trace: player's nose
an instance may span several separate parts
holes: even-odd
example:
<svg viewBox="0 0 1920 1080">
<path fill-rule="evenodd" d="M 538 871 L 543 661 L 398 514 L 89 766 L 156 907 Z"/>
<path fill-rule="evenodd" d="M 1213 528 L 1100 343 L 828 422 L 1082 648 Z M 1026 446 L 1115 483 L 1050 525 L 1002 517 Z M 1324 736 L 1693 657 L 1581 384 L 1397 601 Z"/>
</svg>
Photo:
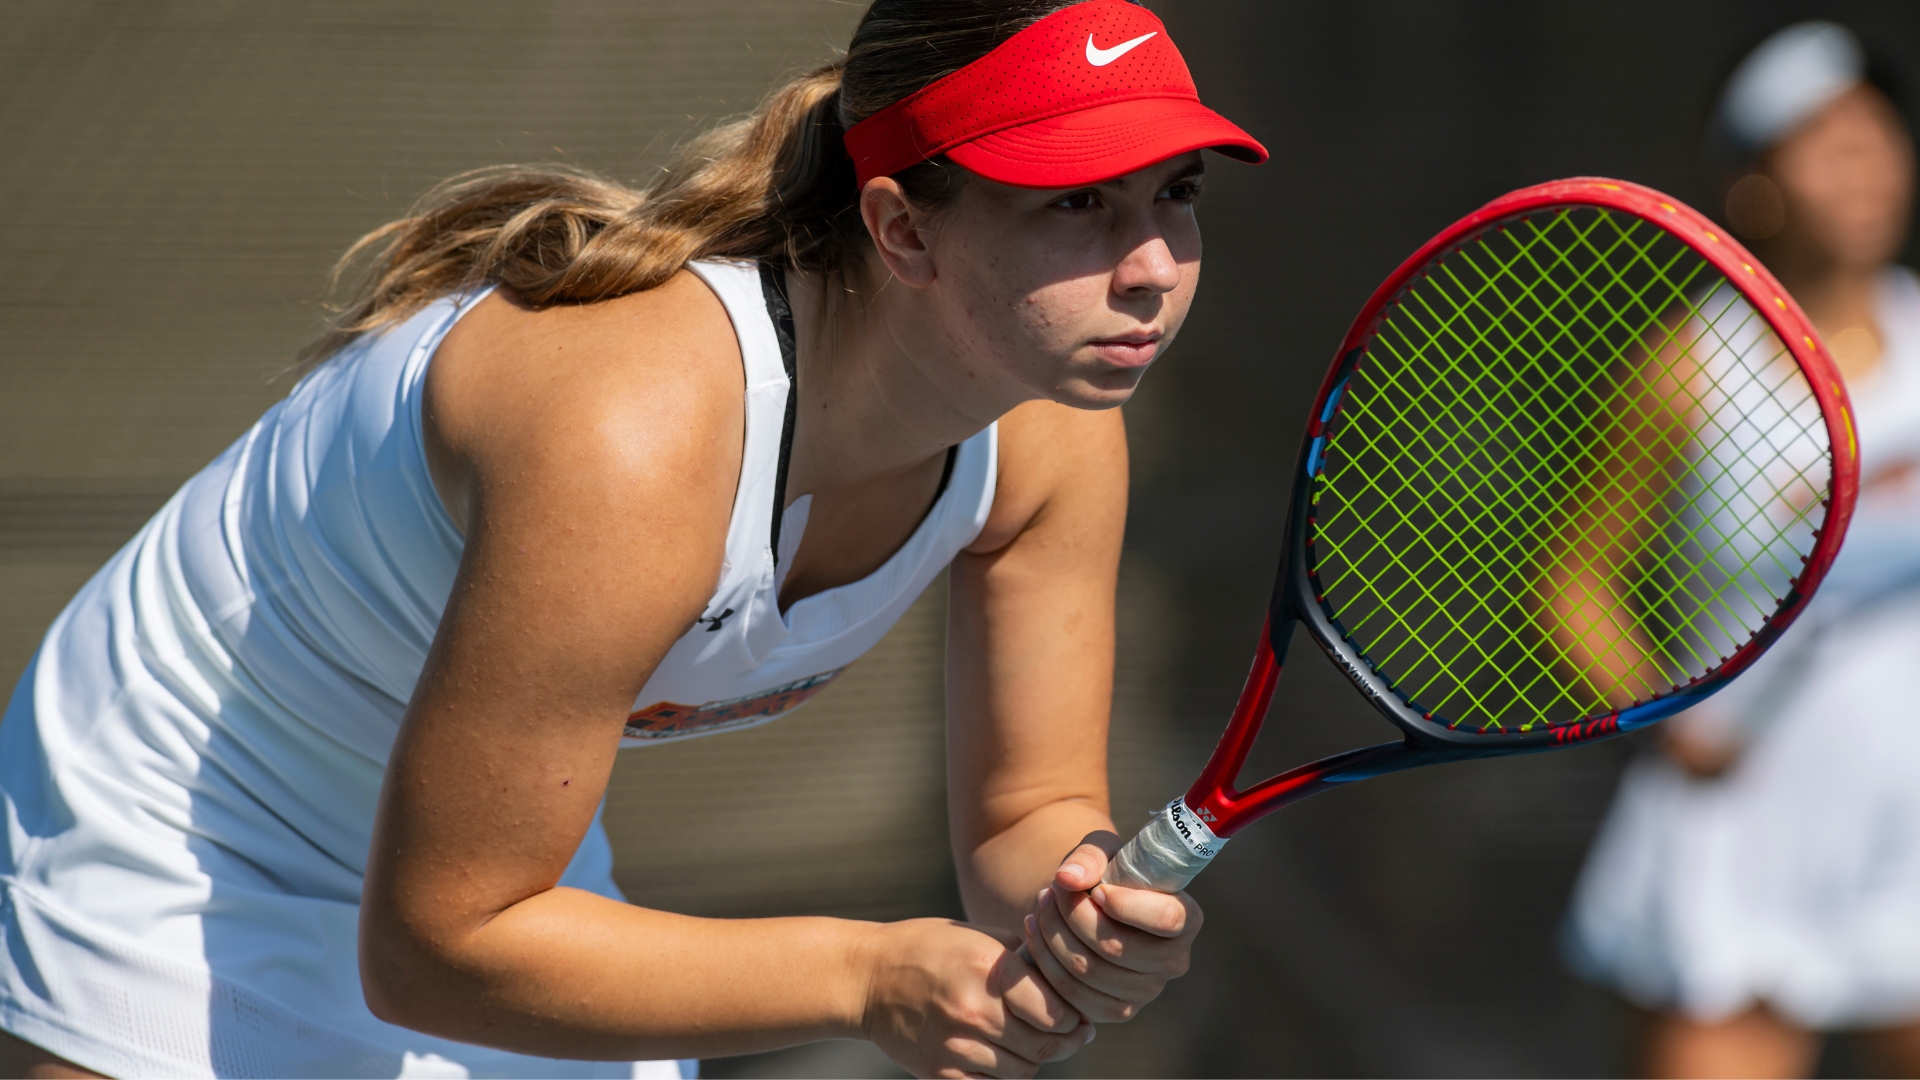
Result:
<svg viewBox="0 0 1920 1080">
<path fill-rule="evenodd" d="M 1181 269 L 1164 238 L 1156 234 L 1150 237 L 1127 252 L 1116 268 L 1114 276 L 1114 291 L 1122 296 L 1160 295 L 1171 291 L 1180 284 Z"/>
</svg>

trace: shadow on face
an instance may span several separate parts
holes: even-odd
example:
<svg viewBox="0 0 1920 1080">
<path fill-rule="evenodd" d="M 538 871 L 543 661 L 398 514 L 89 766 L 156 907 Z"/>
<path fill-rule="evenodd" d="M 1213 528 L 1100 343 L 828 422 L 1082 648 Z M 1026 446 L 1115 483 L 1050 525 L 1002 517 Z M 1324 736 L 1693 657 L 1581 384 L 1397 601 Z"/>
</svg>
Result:
<svg viewBox="0 0 1920 1080">
<path fill-rule="evenodd" d="M 1202 185 L 1200 155 L 1195 152 L 1119 177 L 1073 189 L 1024 189 L 971 177 L 964 193 L 945 213 L 932 246 L 940 280 L 938 305 L 949 336 L 987 365 L 1003 369 L 1034 394 L 1085 409 L 1120 405 L 1183 324 L 1197 285 L 1202 245 L 1193 207 Z"/>
</svg>

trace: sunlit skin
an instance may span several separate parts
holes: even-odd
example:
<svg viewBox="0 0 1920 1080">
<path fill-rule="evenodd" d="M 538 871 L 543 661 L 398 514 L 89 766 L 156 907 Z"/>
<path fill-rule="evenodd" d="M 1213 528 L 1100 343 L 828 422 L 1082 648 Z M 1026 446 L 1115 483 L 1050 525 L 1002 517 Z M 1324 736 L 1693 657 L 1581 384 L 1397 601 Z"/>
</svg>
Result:
<svg viewBox="0 0 1920 1080">
<path fill-rule="evenodd" d="M 1130 396 L 1159 350 L 1179 331 L 1197 286 L 1201 243 L 1191 207 L 1201 182 L 1196 154 L 1139 174 L 1067 194 L 980 183 L 978 197 L 963 200 L 937 229 L 945 257 L 960 262 L 948 275 L 952 288 L 923 294 L 931 317 L 925 320 L 958 356 L 978 357 L 977 362 L 942 367 L 949 392 L 960 394 L 959 380 L 977 381 L 993 393 L 1050 399 L 1085 409 L 1118 406 Z M 898 280 L 920 284 L 929 268 L 918 263 L 890 266 Z"/>
<path fill-rule="evenodd" d="M 947 449 L 1000 419 L 999 484 L 986 528 L 952 564 L 948 672 L 950 822 L 959 880 L 970 921 L 703 920 L 643 909 L 555 885 L 602 798 L 626 714 L 662 655 L 699 617 L 717 579 L 743 450 L 743 376 L 726 310 L 693 274 L 603 304 L 535 309 L 504 293 L 485 299 L 444 340 L 428 373 L 423 419 L 433 483 L 466 540 L 458 579 L 389 762 L 363 894 L 360 967 L 369 1004 L 381 1018 L 435 1034 L 533 1054 L 623 1060 L 738 1054 L 827 1037 L 867 1037 L 916 1074 L 1023 1076 L 1084 1046 L 1095 1023 L 1128 1019 L 1187 967 L 1201 912 L 1189 897 L 1097 885 L 1118 839 L 1107 809 L 1105 743 L 1113 664 L 1113 596 L 1126 508 L 1127 449 L 1119 410 L 1185 319 L 1199 274 L 1198 153 L 1082 189 L 1034 192 L 969 178 L 957 200 L 934 211 L 913 205 L 889 178 L 868 184 L 859 207 L 874 244 L 861 293 L 829 306 L 820 279 L 794 275 L 800 398 L 787 497 L 813 496 L 811 515 L 781 598 L 785 605 L 872 573 L 914 532 L 933 499 Z"/>
<path fill-rule="evenodd" d="M 1200 238 L 1193 207 L 1203 179 L 1197 153 L 1092 187 L 1065 191 L 1022 189 L 970 177 L 959 200 L 930 216 L 910 205 L 895 180 L 878 178 L 865 191 L 860 206 L 870 233 L 886 239 L 871 255 L 866 277 L 884 283 L 838 331 L 832 356 L 813 356 L 810 336 L 802 334 L 802 414 L 832 416 L 834 422 L 797 433 L 792 477 L 803 491 L 930 460 L 1025 401 L 1050 400 L 1079 409 L 1103 410 L 1123 404 L 1183 323 L 1199 280 Z M 803 273 L 793 283 L 796 316 L 803 327 L 820 318 L 821 282 Z"/>
</svg>

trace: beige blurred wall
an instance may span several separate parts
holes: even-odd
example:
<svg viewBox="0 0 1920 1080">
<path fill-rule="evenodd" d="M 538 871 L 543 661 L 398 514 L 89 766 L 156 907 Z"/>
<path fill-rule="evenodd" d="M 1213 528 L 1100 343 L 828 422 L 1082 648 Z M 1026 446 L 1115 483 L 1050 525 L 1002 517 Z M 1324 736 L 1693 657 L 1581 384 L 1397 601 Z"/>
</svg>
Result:
<svg viewBox="0 0 1920 1080">
<path fill-rule="evenodd" d="M 827 0 L 237 3 L 60 2 L 9 3 L 0 37 L 0 563 L 0 681 L 10 688 L 60 606 L 173 490 L 288 390 L 277 374 L 317 327 L 326 268 L 358 234 L 398 214 L 425 185 L 458 170 L 505 161 L 568 161 L 637 182 L 660 165 L 676 140 L 752 105 L 777 77 L 826 60 L 865 5 Z M 757 730 L 623 754 L 606 808 L 624 885 L 637 902 L 729 916 L 807 911 L 885 918 L 956 911 L 944 833 L 941 697 L 944 585 L 935 587 L 880 647 L 795 718 Z M 1137 822 L 1168 789 L 1149 730 L 1169 623 L 1153 576 L 1131 566 L 1121 722 L 1134 734 L 1115 746 L 1126 821 Z"/>
<path fill-rule="evenodd" d="M 503 161 L 567 161 L 642 181 L 677 140 L 707 122 L 749 109 L 777 75 L 825 60 L 850 29 L 859 9 L 833 0 L 467 2 L 14 1 L 0 26 L 0 581 L 0 677 L 9 687 L 65 598 L 176 488 L 288 389 L 276 374 L 316 329 L 327 267 L 358 234 L 400 213 L 424 186 L 455 171 Z"/>
</svg>

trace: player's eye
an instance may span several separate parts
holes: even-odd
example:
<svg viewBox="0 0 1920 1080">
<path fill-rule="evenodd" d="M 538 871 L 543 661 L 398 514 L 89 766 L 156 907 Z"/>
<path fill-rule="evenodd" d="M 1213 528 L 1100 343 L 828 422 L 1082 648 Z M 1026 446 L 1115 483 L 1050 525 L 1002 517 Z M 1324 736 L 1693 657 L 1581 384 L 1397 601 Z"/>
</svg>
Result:
<svg viewBox="0 0 1920 1080">
<path fill-rule="evenodd" d="M 1159 197 L 1177 202 L 1190 203 L 1200 196 L 1203 190 L 1203 182 L 1199 176 L 1183 178 L 1169 185 L 1160 192 Z"/>
<path fill-rule="evenodd" d="M 1093 189 L 1084 189 L 1070 193 L 1057 200 L 1051 205 L 1056 208 L 1075 211 L 1089 210 L 1097 207 L 1100 203 L 1099 194 Z"/>
</svg>

